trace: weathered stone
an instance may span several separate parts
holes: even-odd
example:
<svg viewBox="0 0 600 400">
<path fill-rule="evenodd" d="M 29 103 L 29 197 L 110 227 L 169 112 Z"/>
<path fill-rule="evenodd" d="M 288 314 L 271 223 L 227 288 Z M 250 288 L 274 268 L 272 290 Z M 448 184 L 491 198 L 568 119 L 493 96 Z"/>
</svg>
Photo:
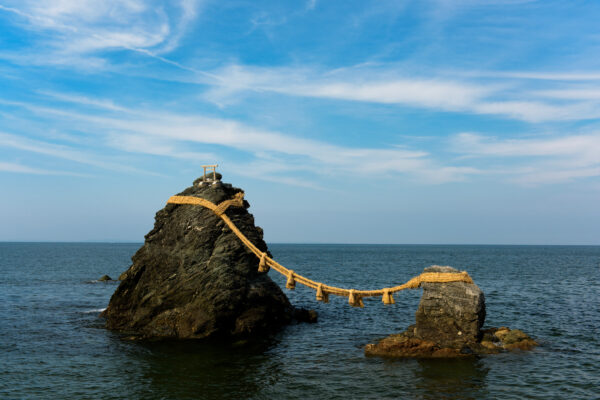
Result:
<svg viewBox="0 0 600 400">
<path fill-rule="evenodd" d="M 258 260 L 213 212 L 201 206 L 168 204 L 156 214 L 155 226 L 146 236 L 146 241 L 132 258 L 133 265 L 120 276 L 121 283 L 113 295 L 107 308 L 103 313 L 107 327 L 139 337 L 188 338 L 229 337 L 234 338 L 260 336 L 274 332 L 292 320 L 294 310 L 280 288 L 266 274 L 257 272 Z M 247 212 L 248 203 L 244 202 L 245 208 L 231 207 L 225 212 L 244 234 L 262 251 L 269 251 L 262 237 L 262 231 L 255 226 L 253 216 Z M 194 186 L 183 191 L 180 195 L 202 197 L 216 204 L 231 198 L 242 190 L 225 185 Z"/>
<path fill-rule="evenodd" d="M 111 281 L 112 279 L 111 277 L 107 275 L 104 275 L 97 280 L 99 281 Z"/>
<path fill-rule="evenodd" d="M 520 330 L 516 329 L 512 330 L 504 327 L 492 332 L 493 334 L 500 342 L 502 347 L 511 350 L 515 349 L 526 350 L 530 349 L 538 345 L 533 339 L 526 334 Z"/>
<path fill-rule="evenodd" d="M 365 348 L 365 354 L 368 356 L 376 356 L 389 358 L 408 357 L 431 358 L 463 357 L 468 355 L 463 353 L 458 349 L 443 347 L 432 341 L 424 340 L 416 338 L 407 333 L 392 335 L 383 339 L 376 344 L 368 344 Z"/>
<path fill-rule="evenodd" d="M 293 315 L 294 319 L 301 322 L 316 323 L 318 319 L 318 315 L 316 311 L 312 310 L 302 309 L 296 308 Z"/>
<path fill-rule="evenodd" d="M 476 342 L 480 339 L 480 332 L 486 316 L 484 295 L 477 285 L 463 282 L 451 282 L 449 283 L 425 283 L 421 285 L 423 292 L 416 314 L 416 324 L 414 333 L 416 338 L 432 341 L 442 346 L 453 347 L 458 347 L 462 344 Z M 454 268 L 446 266 L 432 266 L 424 269 L 424 272 L 460 272 Z"/>
<path fill-rule="evenodd" d="M 463 282 L 453 282 L 449 283 L 422 283 L 423 293 L 416 315 L 416 324 L 411 326 L 403 333 L 391 335 L 374 344 L 368 344 L 365 348 L 365 354 L 369 356 L 390 357 L 449 358 L 470 356 L 478 354 L 493 354 L 508 350 L 528 350 L 538 345 L 535 341 L 521 331 L 508 329 L 504 327 L 481 330 L 486 316 L 484 294 L 476 285 Z M 459 272 L 451 267 L 434 266 L 425 268 L 424 272 Z"/>
</svg>

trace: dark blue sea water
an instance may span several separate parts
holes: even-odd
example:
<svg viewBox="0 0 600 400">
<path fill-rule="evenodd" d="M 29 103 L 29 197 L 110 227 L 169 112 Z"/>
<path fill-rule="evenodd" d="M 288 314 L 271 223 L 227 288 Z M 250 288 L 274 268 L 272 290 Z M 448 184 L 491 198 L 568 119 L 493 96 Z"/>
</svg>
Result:
<svg viewBox="0 0 600 400">
<path fill-rule="evenodd" d="M 137 343 L 122 340 L 119 335 L 105 330 L 98 314 L 105 307 L 117 284 L 92 282 L 105 273 L 116 278 L 127 267 L 139 244 L 90 244 L 0 243 L 0 398 L 173 399 L 390 399 L 394 398 L 447 399 L 600 399 L 600 246 L 480 246 L 270 245 L 274 257 L 282 264 L 314 279 L 341 286 L 369 289 L 402 283 L 432 264 L 448 265 L 467 270 L 485 293 L 488 313 L 486 325 L 519 328 L 535 337 L 542 345 L 532 352 L 512 353 L 462 360 L 386 360 L 364 357 L 362 346 L 413 324 L 420 290 L 397 293 L 395 306 L 384 306 L 379 299 L 365 299 L 365 309 L 350 308 L 345 299 L 334 297 L 328 305 L 314 302 L 314 292 L 303 287 L 287 293 L 294 305 L 316 309 L 319 313 L 319 323 L 291 325 L 269 343 L 244 347 L 192 342 Z M 284 279 L 271 270 L 271 277 L 284 286 Z"/>
</svg>

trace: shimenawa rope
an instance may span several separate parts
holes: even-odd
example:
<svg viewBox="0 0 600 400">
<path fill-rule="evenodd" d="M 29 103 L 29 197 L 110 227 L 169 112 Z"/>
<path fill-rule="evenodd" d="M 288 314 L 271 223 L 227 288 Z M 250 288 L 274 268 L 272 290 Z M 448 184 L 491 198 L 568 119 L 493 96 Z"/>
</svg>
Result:
<svg viewBox="0 0 600 400">
<path fill-rule="evenodd" d="M 387 305 L 395 303 L 393 293 L 407 289 L 412 289 L 420 287 L 421 283 L 438 283 L 459 282 L 474 283 L 466 271 L 455 273 L 425 272 L 411 279 L 402 285 L 376 290 L 360 290 L 339 288 L 311 280 L 294 272 L 281 265 L 261 251 L 241 232 L 225 213 L 229 206 L 243 207 L 244 192 L 238 192 L 232 199 L 226 200 L 217 205 L 205 199 L 192 196 L 173 196 L 168 199 L 167 204 L 179 204 L 200 205 L 213 211 L 217 216 L 221 218 L 247 248 L 259 258 L 258 272 L 268 272 L 271 267 L 281 274 L 287 277 L 286 288 L 291 289 L 298 283 L 316 290 L 316 300 L 328 303 L 330 294 L 344 297 L 348 297 L 349 304 L 355 307 L 364 307 L 363 297 L 382 296 L 382 302 Z"/>
</svg>

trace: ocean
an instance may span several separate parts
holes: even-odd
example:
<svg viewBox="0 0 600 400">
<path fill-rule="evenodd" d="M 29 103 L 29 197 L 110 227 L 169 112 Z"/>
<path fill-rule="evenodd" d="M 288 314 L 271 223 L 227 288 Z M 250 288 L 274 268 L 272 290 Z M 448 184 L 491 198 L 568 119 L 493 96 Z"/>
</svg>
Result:
<svg viewBox="0 0 600 400">
<path fill-rule="evenodd" d="M 487 317 L 485 326 L 520 328 L 541 343 L 535 350 L 457 360 L 390 360 L 364 357 L 363 346 L 412 325 L 421 290 L 404 291 L 395 295 L 396 305 L 384 306 L 379 298 L 367 298 L 363 309 L 349 307 L 347 299 L 332 297 L 328 305 L 314 301 L 315 292 L 299 285 L 295 291 L 284 290 L 295 306 L 314 309 L 320 314 L 318 324 L 292 324 L 274 338 L 250 345 L 183 341 L 132 342 L 104 329 L 100 313 L 119 283 L 95 281 L 105 273 L 115 278 L 130 265 L 130 258 L 141 244 L 83 243 L 0 243 L 0 399 L 52 398 L 69 399 L 353 399 L 600 399 L 600 246 L 335 245 L 277 244 L 268 245 L 276 261 L 310 278 L 333 285 L 359 289 L 374 289 L 403 283 L 431 264 L 448 265 L 467 271 L 486 295 Z M 269 275 L 284 288 L 285 279 L 272 270 Z"/>
</svg>

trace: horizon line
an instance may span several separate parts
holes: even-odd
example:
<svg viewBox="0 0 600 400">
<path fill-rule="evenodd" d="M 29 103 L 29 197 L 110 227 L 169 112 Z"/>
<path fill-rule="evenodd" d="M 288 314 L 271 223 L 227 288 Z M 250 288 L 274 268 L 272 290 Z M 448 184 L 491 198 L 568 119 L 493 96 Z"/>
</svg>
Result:
<svg viewBox="0 0 600 400">
<path fill-rule="evenodd" d="M 342 246 L 346 245 L 353 246 L 578 246 L 599 247 L 600 243 L 596 244 L 557 244 L 513 243 L 361 243 L 353 242 L 349 243 L 337 242 L 265 242 L 269 245 L 337 245 Z M 144 241 L 107 240 L 70 241 L 42 240 L 0 240 L 0 244 L 144 244 Z"/>
</svg>

